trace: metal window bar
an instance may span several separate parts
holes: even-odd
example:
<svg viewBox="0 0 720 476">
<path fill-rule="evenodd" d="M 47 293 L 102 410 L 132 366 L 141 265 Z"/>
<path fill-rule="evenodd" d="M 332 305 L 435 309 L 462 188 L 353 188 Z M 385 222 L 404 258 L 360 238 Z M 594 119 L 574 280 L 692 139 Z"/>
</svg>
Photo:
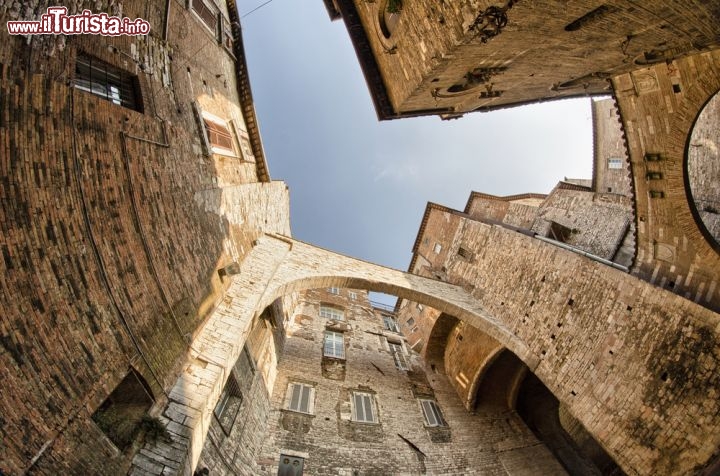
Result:
<svg viewBox="0 0 720 476">
<path fill-rule="evenodd" d="M 74 85 L 77 89 L 93 94 L 118 105 L 142 112 L 142 108 L 138 100 L 138 90 L 135 76 L 100 60 L 81 53 L 77 55 Z"/>
</svg>

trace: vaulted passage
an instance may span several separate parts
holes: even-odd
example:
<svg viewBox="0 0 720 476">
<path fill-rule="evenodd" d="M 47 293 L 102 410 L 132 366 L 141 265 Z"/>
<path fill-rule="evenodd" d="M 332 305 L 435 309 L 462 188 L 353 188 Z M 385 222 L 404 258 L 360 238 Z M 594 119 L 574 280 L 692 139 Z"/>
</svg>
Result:
<svg viewBox="0 0 720 476">
<path fill-rule="evenodd" d="M 581 415 L 583 426 L 599 440 L 617 462 L 631 471 L 665 473 L 685 468 L 689 461 L 707 460 L 718 442 L 695 449 L 700 453 L 688 459 L 661 460 L 664 449 L 677 443 L 667 425 L 704 437 L 720 426 L 717 416 L 698 427 L 699 416 L 682 403 L 684 394 L 692 388 L 705 395 L 720 391 L 719 375 L 702 373 L 700 369 L 679 369 L 673 355 L 662 349 L 694 348 L 702 358 L 717 362 L 712 343 L 718 341 L 716 332 L 703 323 L 712 322 L 712 312 L 669 293 L 662 294 L 663 306 L 657 307 L 657 291 L 649 292 L 649 284 L 585 258 L 502 228 L 483 226 L 483 233 L 489 233 L 483 261 L 473 265 L 479 271 L 495 262 L 495 254 L 502 252 L 505 264 L 513 261 L 507 250 L 525 249 L 524 260 L 535 264 L 539 273 L 523 276 L 523 287 L 540 290 L 547 274 L 553 271 L 555 283 L 548 295 L 535 297 L 544 306 L 534 305 L 531 327 L 515 314 L 503 312 L 523 306 L 523 293 L 513 293 L 501 307 L 495 307 L 494 297 L 507 291 L 496 277 L 485 287 L 466 288 L 397 271 L 337 254 L 281 236 L 262 236 L 232 278 L 226 297 L 195 338 L 185 370 L 169 393 L 170 403 L 164 415 L 178 432 L 176 441 L 187 441 L 187 447 L 155 447 L 195 467 L 205 440 L 211 414 L 221 395 L 231 369 L 235 364 L 253 323 L 274 300 L 301 290 L 334 287 L 371 290 L 396 295 L 438 309 L 464 325 L 467 331 L 476 330 L 510 351 L 531 370 L 574 415 Z M 611 309 L 615 320 L 624 324 L 624 314 L 632 311 L 634 333 L 655 332 L 655 347 L 649 348 L 639 340 L 618 344 L 618 326 L 596 314 L 601 309 Z M 642 409 L 651 404 L 669 418 L 652 422 L 652 428 L 629 424 L 628 419 L 642 420 Z M 671 322 L 683 315 L 678 324 L 697 331 L 698 346 L 692 336 L 682 337 L 688 341 L 679 345 L 677 333 L 654 321 Z M 618 286 L 633 291 L 633 306 L 616 310 Z M 666 435 L 651 444 L 658 450 L 652 458 L 637 460 L 652 433 Z M 702 415 L 716 415 L 717 399 L 704 397 Z M 600 342 L 609 349 L 595 355 L 579 343 Z M 584 375 L 593 368 L 604 376 L 595 378 L 573 378 L 566 369 L 574 369 L 573 375 Z M 663 400 L 659 402 L 652 381 L 664 388 Z M 475 374 L 460 376 L 460 382 L 476 381 Z M 494 316 L 485 310 L 485 301 L 493 305 Z M 680 374 L 698 376 L 681 383 Z M 473 338 L 461 336 L 455 340 L 470 343 Z M 626 410 L 621 417 L 613 410 L 621 406 Z M 501 365 L 511 365 L 504 358 L 496 360 Z M 190 414 L 198 416 L 188 421 L 182 416 Z M 502 279 L 515 279 L 511 273 Z M 615 392 L 606 391 L 614 384 Z M 554 348 L 565 348 L 560 354 Z M 537 283 L 524 282 L 537 278 Z M 659 378 L 666 371 L 665 381 Z"/>
</svg>

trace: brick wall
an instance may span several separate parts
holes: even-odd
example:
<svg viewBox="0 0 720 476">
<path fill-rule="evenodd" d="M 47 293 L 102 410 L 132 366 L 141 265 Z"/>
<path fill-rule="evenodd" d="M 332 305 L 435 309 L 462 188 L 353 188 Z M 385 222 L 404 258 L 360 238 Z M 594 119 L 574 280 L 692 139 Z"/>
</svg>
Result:
<svg viewBox="0 0 720 476">
<path fill-rule="evenodd" d="M 701 109 L 720 87 L 717 65 L 720 57 L 720 53 L 714 51 L 650 67 L 615 77 L 613 82 L 628 141 L 635 193 L 638 254 L 633 272 L 638 276 L 714 310 L 718 310 L 720 295 L 717 291 L 720 266 L 720 256 L 709 237 L 705 237 L 689 204 L 689 196 L 685 179 L 685 151 L 693 124 Z"/>
<path fill-rule="evenodd" d="M 719 442 L 703 440 L 717 423 L 699 429 L 697 421 L 707 421 L 707 405 L 715 406 L 715 399 L 707 397 L 718 391 L 715 376 L 717 337 L 714 331 L 718 316 L 684 299 L 605 266 L 514 232 L 464 219 L 458 228 L 444 264 L 449 283 L 474 283 L 473 293 L 493 315 L 510 325 L 515 333 L 531 346 L 540 358 L 540 365 L 531 369 L 569 410 L 612 455 L 625 471 L 632 473 L 681 473 L 706 463 Z M 483 359 L 474 350 L 464 361 L 453 364 L 448 375 L 451 381 L 468 382 L 468 372 Z M 468 260 L 455 253 L 459 245 L 473 252 L 473 260 Z M 677 428 L 684 435 L 695 433 L 699 439 L 680 437 Z M 454 383 L 461 395 L 467 395 L 467 389 Z M 431 214 L 443 215 L 444 211 L 432 210 Z M 428 351 L 438 344 L 427 342 Z M 407 317 L 401 309 L 400 322 Z M 413 310 L 412 302 L 403 308 Z M 439 336 L 447 340 L 448 333 Z"/>
<path fill-rule="evenodd" d="M 677 57 L 699 48 L 717 46 L 718 14 L 720 6 L 716 1 L 699 4 L 691 0 L 658 2 L 639 8 L 619 1 L 599 6 L 597 2 L 583 1 L 568 5 L 555 2 L 516 2 L 506 12 L 507 22 L 498 35 L 483 40 L 469 28 L 482 12 L 497 3 L 477 0 L 424 4 L 404 2 L 395 27 L 390 35 L 386 18 L 387 1 L 370 2 L 344 0 L 336 2 L 347 23 L 363 67 L 366 71 L 379 70 L 381 78 L 370 81 L 371 93 L 388 96 L 393 110 L 382 118 L 391 118 L 400 115 L 443 113 L 450 114 L 489 109 L 533 101 L 590 94 L 605 94 L 609 91 L 607 80 L 610 76 L 629 71 L 649 62 L 660 62 Z"/>
<path fill-rule="evenodd" d="M 530 458 L 535 459 L 536 469 L 546 474 L 562 474 L 562 469 L 515 416 L 489 412 L 481 415 L 469 415 L 441 369 L 427 373 L 417 355 L 404 344 L 405 357 L 412 365 L 412 371 L 397 370 L 386 339 L 404 342 L 403 336 L 383 330 L 381 313 L 371 308 L 363 291 L 355 291 L 359 297 L 354 301 L 344 289 L 339 297 L 328 293 L 325 288 L 305 292 L 301 298 L 301 305 L 287 329 L 288 338 L 272 398 L 269 438 L 261 456 L 259 474 L 276 474 L 280 454 L 302 455 L 305 459 L 305 471 L 309 474 L 391 474 L 502 474 Z M 345 332 L 346 358 L 339 363 L 345 368 L 342 374 L 323 373 L 323 332 L 330 323 L 318 314 L 321 302 L 344 308 L 348 326 Z M 354 389 L 372 393 L 378 414 L 378 423 L 372 424 L 351 422 L 350 394 Z M 287 387 L 291 382 L 302 382 L 314 386 L 314 414 L 308 415 L 287 410 Z M 436 399 L 448 424 L 447 428 L 426 427 L 418 401 L 419 396 Z"/>
<path fill-rule="evenodd" d="M 235 76 L 235 62 L 196 16 L 176 2 L 172 3 L 168 41 L 162 41 L 165 1 L 108 3 L 104 2 L 67 2 L 71 13 L 82 7 L 149 19 L 153 31 L 149 37 L 50 36 L 27 39 L 2 34 L 0 53 L 0 188 L 2 235 L 0 269 L 4 315 L 0 331 L 0 364 L 8 391 L 0 406 L 3 422 L 0 426 L 0 470 L 15 475 L 29 468 L 41 474 L 118 474 L 127 469 L 133 448 L 120 452 L 89 418 L 133 366 L 145 378 L 156 401 L 153 413 L 166 402 L 165 393 L 176 379 L 192 336 L 226 289 L 216 270 L 243 258 L 262 230 L 288 233 L 287 191 L 283 184 L 255 185 L 259 175 L 249 156 L 203 156 L 200 133 L 192 112 L 192 101 L 199 101 L 206 110 L 235 121 L 240 131 L 245 128 Z M 68 86 L 75 76 L 75 59 L 80 50 L 138 77 L 145 113 L 127 109 Z M 47 5 L 0 1 L 0 21 L 35 18 Z M 244 203 L 229 213 L 226 205 L 229 196 Z M 267 205 L 255 209 L 244 201 Z"/>
</svg>

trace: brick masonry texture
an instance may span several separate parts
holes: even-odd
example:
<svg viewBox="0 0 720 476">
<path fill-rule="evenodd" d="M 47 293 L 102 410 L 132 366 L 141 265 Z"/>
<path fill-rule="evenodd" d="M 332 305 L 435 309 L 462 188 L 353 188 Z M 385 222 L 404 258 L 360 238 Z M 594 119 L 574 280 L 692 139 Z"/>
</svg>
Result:
<svg viewBox="0 0 720 476">
<path fill-rule="evenodd" d="M 378 80 L 369 82 L 373 94 L 387 94 L 392 108 L 385 112 L 377 111 L 382 119 L 406 115 L 443 113 L 451 116 L 470 111 L 492 109 L 509 105 L 590 94 L 608 94 L 608 79 L 649 62 L 658 62 L 717 45 L 720 5 L 717 1 L 699 3 L 692 0 L 653 2 L 640 8 L 628 2 L 613 1 L 602 4 L 592 1 L 567 2 L 547 1 L 531 2 L 517 1 L 505 12 L 507 23 L 497 36 L 489 37 L 486 42 L 471 27 L 478 17 L 490 7 L 500 7 L 497 2 L 474 0 L 422 4 L 405 2 L 392 34 L 388 34 L 386 11 L 389 1 L 336 0 L 361 58 L 361 64 L 366 72 L 376 68 L 380 73 Z M 366 49 L 372 53 L 368 57 L 363 54 Z"/>
<path fill-rule="evenodd" d="M 351 475 L 355 470 L 362 474 L 505 474 L 513 465 L 532 457 L 535 470 L 545 474 L 564 474 L 563 469 L 515 416 L 502 411 L 468 415 L 443 373 L 426 372 L 418 355 L 408 350 L 401 335 L 384 329 L 381 312 L 371 306 L 364 291 L 356 291 L 356 299 L 349 298 L 348 290 L 342 290 L 339 297 L 320 289 L 302 292 L 299 306 L 286 327 L 288 336 L 272 400 L 269 434 L 262 456 L 265 466 L 255 474 L 276 474 L 280 454 L 305 454 L 305 469 L 308 474 Z M 342 379 L 328 378 L 321 374 L 323 335 L 326 328 L 335 328 L 334 324 L 318 314 L 320 304 L 336 306 L 344 310 L 348 329 L 344 332 L 345 358 L 342 362 L 346 369 Z M 314 387 L 314 409 L 311 415 L 287 410 L 286 390 L 291 382 L 303 382 Z M 351 422 L 350 394 L 353 390 L 371 392 L 377 413 L 377 424 Z M 437 401 L 448 424 L 445 428 L 426 427 L 418 400 L 419 396 Z M 387 341 L 403 344 L 403 355 L 411 366 L 411 371 L 397 369 Z M 405 440 L 412 442 L 418 449 L 413 448 Z"/>
<path fill-rule="evenodd" d="M 1 271 L 3 318 L 0 328 L 0 358 L 6 389 L 0 408 L 0 470 L 17 475 L 28 469 L 39 474 L 118 474 L 127 470 L 129 457 L 116 449 L 89 417 L 133 366 L 143 375 L 160 406 L 175 380 L 192 336 L 225 291 L 216 270 L 242 258 L 262 230 L 289 233 L 287 189 L 282 183 L 259 183 L 251 157 L 205 157 L 191 107 L 194 100 L 214 115 L 235 120 L 240 130 L 245 127 L 234 72 L 235 60 L 217 42 L 197 17 L 179 4 L 171 9 L 168 43 L 161 40 L 165 1 L 113 3 L 93 2 L 67 4 L 72 13 L 83 7 L 150 19 L 154 32 L 146 38 L 34 37 L 31 41 L 3 34 L 0 49 L 0 220 L 2 224 Z M 80 50 L 138 76 L 145 107 L 144 115 L 67 86 L 75 75 L 75 57 Z M 41 3 L 0 2 L 0 19 L 33 18 L 49 5 Z M 227 200 L 241 202 L 227 213 Z"/>
<path fill-rule="evenodd" d="M 608 451 L 625 471 L 632 474 L 684 474 L 706 461 L 717 448 L 718 441 L 708 441 L 708 436 L 717 433 L 716 413 L 718 340 L 717 315 L 680 297 L 606 266 L 498 226 L 489 226 L 458 215 L 448 221 L 448 211 L 433 208 L 421 242 L 440 243 L 444 250 L 436 259 L 445 266 L 447 282 L 463 285 L 473 283 L 473 294 L 494 316 L 504 322 L 534 350 L 540 364 L 530 368 L 581 423 Z M 437 348 L 445 352 L 445 341 L 434 343 L 433 338 L 447 339 L 448 333 L 434 333 L 441 320 L 436 312 L 420 317 L 414 303 L 400 304 L 400 323 L 411 317 L 422 329 L 419 333 L 426 341 L 424 355 L 431 360 Z M 485 354 L 477 348 L 455 363 L 444 360 L 449 379 L 467 402 L 473 396 L 457 382 L 471 381 L 472 369 L 482 367 Z M 470 260 L 456 253 L 461 246 L 474 254 Z M 467 338 L 467 346 L 477 346 L 479 339 Z"/>
<path fill-rule="evenodd" d="M 715 51 L 653 66 L 614 78 L 613 82 L 628 142 L 635 194 L 638 253 L 633 272 L 639 276 L 712 309 L 719 310 L 720 297 L 717 288 L 720 277 L 720 256 L 711 239 L 704 235 L 690 205 L 685 179 L 685 152 L 693 124 L 703 106 L 720 88 L 720 78 L 717 73 L 720 55 Z M 648 160 L 648 155 L 661 159 L 656 161 Z M 659 178 L 651 178 L 650 173 L 657 173 Z"/>
<path fill-rule="evenodd" d="M 3 313 L 0 323 L 0 363 L 4 389 L 0 403 L 0 470 L 5 474 L 191 474 L 198 464 L 232 474 L 273 473 L 281 451 L 318 456 L 317 473 L 354 470 L 352 451 L 361 446 L 368 454 L 365 471 L 382 472 L 378 459 L 390 459 L 397 471 L 440 473 L 486 464 L 498 473 L 531 474 L 537 464 L 555 465 L 514 413 L 468 412 L 491 379 L 480 381 L 494 356 L 514 354 L 522 365 L 506 388 L 494 388 L 498 396 L 509 395 L 526 367 L 560 400 L 564 425 L 580 436 L 579 422 L 630 474 L 686 474 L 706 464 L 720 444 L 718 396 L 718 253 L 699 227 L 685 193 L 684 149 L 698 111 L 719 88 L 717 51 L 683 56 L 691 50 L 715 45 L 718 2 L 659 4 L 671 27 L 625 7 L 573 34 L 576 41 L 532 42 L 558 49 L 517 55 L 528 41 L 524 28 L 550 39 L 595 3 L 551 7 L 562 14 L 548 19 L 545 3 L 517 2 L 506 30 L 486 44 L 466 44 L 464 29 L 488 3 L 475 1 L 409 7 L 401 16 L 395 43 L 379 54 L 393 103 L 411 112 L 423 107 L 463 110 L 484 104 L 427 96 L 435 87 L 447 88 L 477 65 L 475 53 L 498 52 L 487 64 L 511 61 L 528 64 L 499 74 L 525 101 L 604 90 L 610 72 L 628 143 L 637 233 L 637 255 L 632 276 L 473 215 L 435 206 L 428 208 L 427 239 L 418 241 L 413 275 L 326 251 L 290 238 L 288 187 L 269 179 L 247 82 L 239 25 L 233 25 L 235 47 L 229 52 L 187 4 L 158 1 L 65 2 L 72 14 L 83 8 L 148 19 L 153 27 L 149 37 L 11 37 L 3 32 L 0 47 L 0 284 Z M 392 380 L 393 360 L 370 331 L 380 319 L 358 309 L 351 315 L 346 365 L 320 358 L 318 334 L 324 326 L 311 302 L 319 296 L 299 292 L 331 286 L 387 292 L 405 299 L 403 325 L 416 371 Z M 92 418 L 126 376 L 136 374 L 152 402 L 148 412 L 168 431 L 168 439 L 143 433 L 124 449 L 116 447 Z M 73 87 L 78 54 L 87 54 L 137 77 L 144 112 L 124 108 Z M 562 226 L 599 227 L 597 207 L 620 208 L 626 195 L 588 200 L 581 183 L 567 182 L 548 201 L 556 219 L 575 206 L 589 211 Z M 321 399 L 314 419 L 282 411 L 286 382 L 300 377 L 315 381 Z M 533 227 L 539 197 L 484 202 L 507 225 Z M 375 393 L 382 427 L 358 427 L 347 421 L 349 393 L 354 388 Z M 211 153 L 195 111 L 224 120 L 235 137 L 232 153 Z M 414 400 L 419 390 L 433 393 L 451 424 L 449 431 L 424 429 Z M 230 432 L 212 415 L 232 374 L 245 398 Z M 50 2 L 0 2 L 0 21 L 36 18 Z M 601 33 L 618 22 L 643 27 L 628 45 Z M 587 238 L 575 243 L 601 253 L 622 227 L 615 218 L 599 245 Z M 217 5 L 223 24 L 238 21 L 234 3 Z M 366 23 L 383 2 L 357 3 Z M 348 303 L 345 295 L 321 298 L 337 304 Z M 550 89 L 555 82 L 571 80 L 567 90 Z M 424 458 L 396 433 L 407 434 Z M 631 65 L 639 55 L 655 65 Z M 667 50 L 644 51 L 665 40 Z M 335 445 L 320 439 L 332 429 Z M 431 85 L 436 72 L 442 85 Z"/>
</svg>

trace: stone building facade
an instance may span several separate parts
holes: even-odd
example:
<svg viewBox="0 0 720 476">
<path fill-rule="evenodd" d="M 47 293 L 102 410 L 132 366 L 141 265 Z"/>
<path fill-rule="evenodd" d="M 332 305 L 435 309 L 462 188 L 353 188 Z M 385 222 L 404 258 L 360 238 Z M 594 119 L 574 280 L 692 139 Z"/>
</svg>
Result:
<svg viewBox="0 0 720 476">
<path fill-rule="evenodd" d="M 718 47 L 717 31 L 720 27 L 720 4 L 716 1 L 698 3 L 690 0 L 656 1 L 641 7 L 630 1 L 578 1 L 571 4 L 552 0 L 528 2 L 520 0 L 501 2 L 474 0 L 421 4 L 399 0 L 324 0 L 331 18 L 343 20 L 350 34 L 373 97 L 379 119 L 387 119 L 433 114 L 455 117 L 471 111 L 485 111 L 533 102 L 580 96 L 608 94 L 611 89 L 608 79 L 649 64 L 661 63 Z"/>
<path fill-rule="evenodd" d="M 301 462 L 306 474 L 329 475 L 448 474 L 523 474 L 518 469 L 532 459 L 535 470 L 547 474 L 564 474 L 562 468 L 543 445 L 539 443 L 516 414 L 492 409 L 471 414 L 467 412 L 441 369 L 427 369 L 418 354 L 408 348 L 392 311 L 372 304 L 366 291 L 353 289 L 323 288 L 301 292 L 294 313 L 290 314 L 285 327 L 286 339 L 271 400 L 265 443 L 253 474 L 284 474 L 285 459 Z M 238 474 L 224 471 L 210 466 L 210 474 Z"/>
<path fill-rule="evenodd" d="M 0 328 L 0 364 L 5 389 L 0 405 L 0 470 L 5 474 L 123 474 L 137 450 L 136 429 L 157 428 L 153 420 L 141 421 L 142 416 L 157 415 L 168 402 L 168 390 L 176 380 L 198 329 L 224 296 L 230 281 L 221 271 L 242 260 L 263 230 L 289 234 L 289 202 L 286 185 L 270 180 L 253 108 L 235 3 L 156 1 L 113 2 L 0 2 L 0 123 L 1 277 L 3 316 Z M 27 37 L 8 35 L 5 21 L 38 19 L 47 7 L 63 3 L 72 15 L 87 10 L 148 20 L 152 28 L 148 36 L 46 35 Z M 114 431 L 126 419 L 123 431 Z"/>
</svg>

